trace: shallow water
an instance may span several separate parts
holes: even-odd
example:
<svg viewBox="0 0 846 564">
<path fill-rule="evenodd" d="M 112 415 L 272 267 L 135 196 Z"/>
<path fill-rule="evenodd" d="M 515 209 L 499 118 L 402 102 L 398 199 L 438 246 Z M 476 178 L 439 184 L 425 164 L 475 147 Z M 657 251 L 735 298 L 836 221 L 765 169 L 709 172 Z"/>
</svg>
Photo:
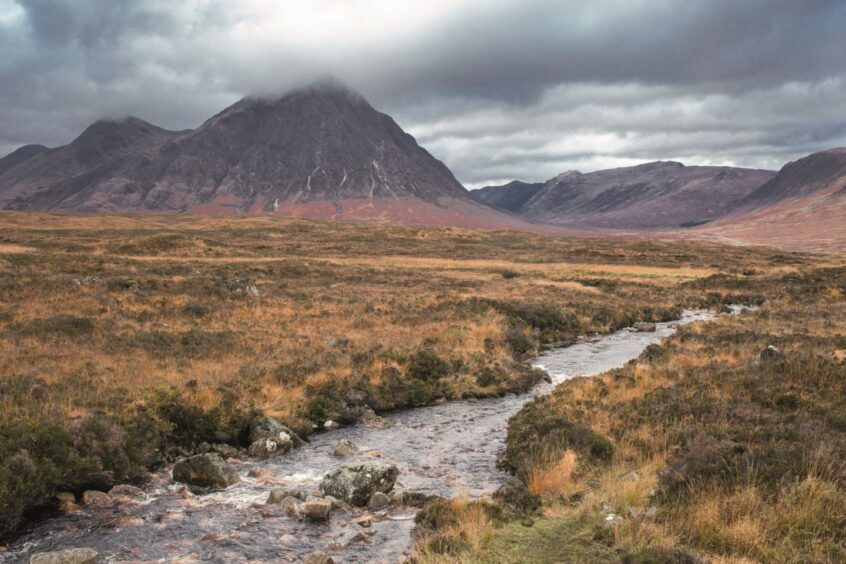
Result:
<svg viewBox="0 0 846 564">
<path fill-rule="evenodd" d="M 397 487 L 449 497 L 460 495 L 475 497 L 488 495 L 505 482 L 507 476 L 495 468 L 496 459 L 504 444 L 507 420 L 534 396 L 549 393 L 556 384 L 576 376 L 592 376 L 620 366 L 637 357 L 645 348 L 673 334 L 675 325 L 713 319 L 715 315 L 706 311 L 687 311 L 678 322 L 658 324 L 655 333 L 618 332 L 589 338 L 586 342 L 544 353 L 531 363 L 549 372 L 553 384 L 542 383 L 526 394 L 481 400 L 459 401 L 388 414 L 389 428 L 347 427 L 313 437 L 308 445 L 283 456 L 265 461 L 243 460 L 234 463 L 243 481 L 227 490 L 184 499 L 170 482 L 168 471 L 160 474 L 148 491 L 149 499 L 143 503 L 56 517 L 35 525 L 12 544 L 8 553 L 0 554 L 0 562 L 27 562 L 32 553 L 72 547 L 92 547 L 99 552 L 101 562 L 140 561 L 165 561 L 192 555 L 205 562 L 296 562 L 311 551 L 325 550 L 338 562 L 397 562 L 410 547 L 415 508 L 396 508 L 375 513 L 377 520 L 367 532 L 368 538 L 360 538 L 363 530 L 349 521 L 363 513 L 334 512 L 330 524 L 307 524 L 284 517 L 278 507 L 262 505 L 272 487 L 282 485 L 315 488 L 324 474 L 342 463 L 371 458 L 393 461 L 401 469 Z M 343 437 L 352 440 L 360 449 L 358 454 L 342 460 L 331 455 L 332 445 Z M 265 470 L 265 478 L 256 479 L 246 476 L 251 469 Z"/>
</svg>

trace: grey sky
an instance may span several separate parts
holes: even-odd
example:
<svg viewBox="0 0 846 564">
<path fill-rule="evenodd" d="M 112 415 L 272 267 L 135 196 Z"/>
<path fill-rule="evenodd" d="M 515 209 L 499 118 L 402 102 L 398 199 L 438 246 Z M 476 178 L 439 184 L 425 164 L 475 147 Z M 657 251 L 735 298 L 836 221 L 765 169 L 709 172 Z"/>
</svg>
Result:
<svg viewBox="0 0 846 564">
<path fill-rule="evenodd" d="M 376 107 L 389 113 L 470 187 L 513 179 L 544 180 L 568 169 L 590 170 L 667 158 L 693 164 L 727 164 L 773 168 L 809 152 L 846 143 L 846 2 L 829 0 L 590 0 L 465 0 L 314 0 L 310 2 L 269 0 L 0 0 L 0 154 L 27 143 L 64 144 L 97 118 L 135 115 L 169 129 L 192 127 L 246 94 L 276 94 L 319 75 L 332 74 L 362 92 Z"/>
</svg>

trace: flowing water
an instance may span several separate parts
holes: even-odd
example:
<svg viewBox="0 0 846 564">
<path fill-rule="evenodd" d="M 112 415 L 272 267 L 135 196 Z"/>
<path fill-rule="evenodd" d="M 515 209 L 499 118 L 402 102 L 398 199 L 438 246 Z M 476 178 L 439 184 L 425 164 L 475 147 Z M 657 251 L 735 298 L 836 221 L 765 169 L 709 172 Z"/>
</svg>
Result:
<svg viewBox="0 0 846 564">
<path fill-rule="evenodd" d="M 624 331 L 588 338 L 585 342 L 546 352 L 532 362 L 549 373 L 553 382 L 538 385 L 528 393 L 492 399 L 457 401 L 385 415 L 390 427 L 382 429 L 359 426 L 343 428 L 314 436 L 309 444 L 286 455 L 265 461 L 245 460 L 234 462 L 243 482 L 222 491 L 185 498 L 169 478 L 169 472 L 161 472 L 148 490 L 148 499 L 141 503 L 57 516 L 34 525 L 11 545 L 8 553 L 0 554 L 0 563 L 27 562 L 32 553 L 72 547 L 92 547 L 100 553 L 100 562 L 195 560 L 207 562 L 298 562 L 309 552 L 325 550 L 338 562 L 397 562 L 410 548 L 415 509 L 402 507 L 375 512 L 376 521 L 366 531 L 350 521 L 361 514 L 337 510 L 328 524 L 298 522 L 284 516 L 278 506 L 263 505 L 272 486 L 316 487 L 323 475 L 343 462 L 374 458 L 395 462 L 400 470 L 397 487 L 448 497 L 459 495 L 478 497 L 488 495 L 504 483 L 507 476 L 495 468 L 496 459 L 504 444 L 507 420 L 533 397 L 551 392 L 554 385 L 572 377 L 596 375 L 635 359 L 646 347 L 673 334 L 675 325 L 713 319 L 715 314 L 705 311 L 687 311 L 677 323 L 659 323 L 654 334 Z M 344 460 L 331 455 L 333 444 L 343 438 L 351 439 L 360 449 L 359 453 Z"/>
</svg>

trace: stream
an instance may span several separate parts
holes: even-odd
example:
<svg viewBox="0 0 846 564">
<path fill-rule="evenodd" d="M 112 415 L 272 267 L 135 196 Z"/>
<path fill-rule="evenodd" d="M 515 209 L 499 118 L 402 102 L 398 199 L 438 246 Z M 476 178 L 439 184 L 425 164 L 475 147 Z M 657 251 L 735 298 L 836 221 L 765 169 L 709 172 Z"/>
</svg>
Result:
<svg viewBox="0 0 846 564">
<path fill-rule="evenodd" d="M 232 462 L 243 480 L 237 485 L 210 494 L 185 497 L 170 479 L 170 470 L 161 472 L 147 489 L 148 498 L 142 502 L 55 516 L 33 525 L 11 544 L 7 553 L 0 553 L 0 563 L 27 562 L 33 553 L 87 546 L 99 552 L 101 562 L 170 562 L 174 560 L 213 562 L 298 562 L 309 553 L 322 549 L 339 562 L 400 562 L 410 549 L 415 508 L 393 507 L 373 513 L 376 521 L 366 530 L 351 521 L 368 510 L 336 510 L 328 524 L 301 522 L 285 517 L 279 506 L 263 505 L 271 488 L 281 486 L 316 488 L 324 474 L 345 462 L 372 459 L 392 461 L 400 468 L 397 488 L 447 497 L 485 497 L 504 484 L 508 476 L 496 469 L 496 458 L 504 446 L 507 420 L 533 397 L 549 393 L 555 385 L 571 377 L 597 375 L 634 359 L 647 347 L 673 334 L 676 325 L 715 319 L 713 312 L 685 311 L 680 321 L 658 324 L 655 333 L 623 331 L 592 337 L 573 346 L 547 351 L 531 362 L 549 373 L 553 382 L 538 385 L 528 393 L 489 399 L 456 401 L 384 415 L 390 426 L 382 429 L 363 426 L 346 427 L 313 436 L 309 444 L 288 454 L 263 461 L 243 459 Z M 332 455 L 332 446 L 341 438 L 351 439 L 360 449 L 357 454 L 342 460 Z"/>
</svg>

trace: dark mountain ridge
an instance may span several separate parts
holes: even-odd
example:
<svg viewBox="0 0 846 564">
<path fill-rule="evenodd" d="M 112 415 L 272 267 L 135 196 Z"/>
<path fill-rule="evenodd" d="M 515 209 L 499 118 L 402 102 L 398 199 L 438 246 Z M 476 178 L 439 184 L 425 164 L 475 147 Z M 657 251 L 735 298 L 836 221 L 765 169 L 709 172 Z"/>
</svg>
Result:
<svg viewBox="0 0 846 564">
<path fill-rule="evenodd" d="M 341 217 L 390 219 L 410 222 L 475 226 L 520 226 L 523 222 L 475 202 L 444 164 L 433 157 L 388 116 L 375 110 L 361 95 L 333 81 L 323 81 L 274 99 L 244 98 L 192 130 L 177 132 L 164 130 L 137 118 L 98 121 L 67 146 L 51 149 L 20 149 L 0 161 L 0 209 L 51 211 L 157 211 L 207 213 L 270 213 L 319 218 Z"/>
</svg>

